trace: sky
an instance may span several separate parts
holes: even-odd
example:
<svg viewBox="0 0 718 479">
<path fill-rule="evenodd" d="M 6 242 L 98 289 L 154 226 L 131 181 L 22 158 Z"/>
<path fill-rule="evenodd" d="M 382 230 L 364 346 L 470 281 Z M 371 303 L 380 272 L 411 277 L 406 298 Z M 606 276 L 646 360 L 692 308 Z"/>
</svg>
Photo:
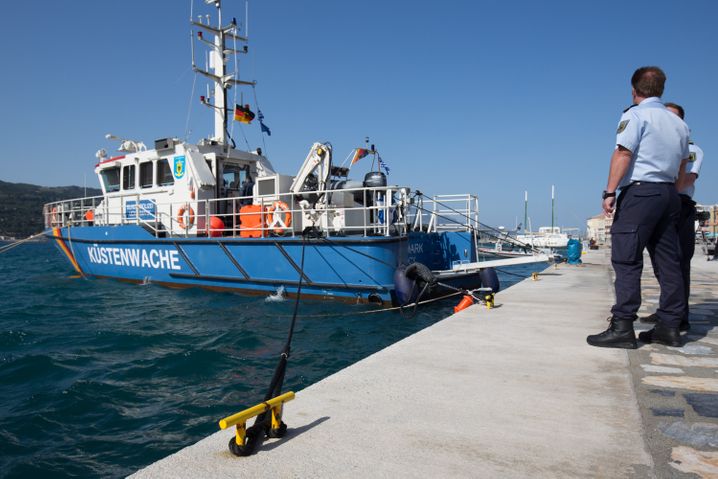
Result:
<svg viewBox="0 0 718 479">
<path fill-rule="evenodd" d="M 331 141 L 338 164 L 368 136 L 390 168 L 389 182 L 434 194 L 471 193 L 479 196 L 481 222 L 512 227 L 524 217 L 524 191 L 528 191 L 531 227 L 551 224 L 551 187 L 556 185 L 555 225 L 585 229 L 586 218 L 599 213 L 620 114 L 631 103 L 630 78 L 637 66 L 660 65 L 669 76 L 663 99 L 684 105 L 693 140 L 706 152 L 695 198 L 700 203 L 718 203 L 718 138 L 713 112 L 718 111 L 718 41 L 715 28 L 718 3 L 711 0 L 598 1 L 388 0 L 343 1 L 251 0 L 249 6 L 249 54 L 240 58 L 240 78 L 257 81 L 257 103 L 251 88 L 237 89 L 237 99 L 261 109 L 273 134 L 262 141 L 258 123 L 233 131 L 239 147 L 262 148 L 280 173 L 295 175 L 314 141 Z M 94 174 L 95 152 L 102 147 L 112 154 L 118 145 L 104 138 L 107 133 L 152 144 L 156 138 L 177 137 L 197 141 L 213 132 L 211 112 L 199 102 L 207 83 L 192 73 L 189 30 L 190 0 L 57 1 L 39 0 L 31 2 L 4 2 L 4 39 L 1 44 L 0 109 L 0 180 L 45 185 L 99 185 Z M 245 25 L 245 0 L 224 0 L 224 14 Z M 351 177 L 360 178 L 372 167 L 368 158 L 354 165 Z M 194 0 L 194 13 L 215 13 L 200 0 Z"/>
</svg>

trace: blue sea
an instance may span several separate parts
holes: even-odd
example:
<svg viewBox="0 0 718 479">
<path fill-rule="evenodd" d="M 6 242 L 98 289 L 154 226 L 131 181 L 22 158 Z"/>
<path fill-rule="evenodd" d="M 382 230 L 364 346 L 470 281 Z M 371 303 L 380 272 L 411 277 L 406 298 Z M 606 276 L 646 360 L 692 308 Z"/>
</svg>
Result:
<svg viewBox="0 0 718 479">
<path fill-rule="evenodd" d="M 111 280 L 81 279 L 50 242 L 27 243 L 0 255 L 0 460 L 0 477 L 123 477 L 216 431 L 218 419 L 261 401 L 268 386 L 288 331 L 294 302 L 193 289 L 172 289 L 154 285 L 134 285 Z M 417 315 L 409 319 L 396 312 L 368 313 L 377 307 L 315 302 L 301 302 L 284 389 L 298 391 L 347 366 L 450 315 L 459 298 L 420 307 Z M 528 265 L 503 269 L 499 274 L 503 289 L 546 265 Z"/>
</svg>

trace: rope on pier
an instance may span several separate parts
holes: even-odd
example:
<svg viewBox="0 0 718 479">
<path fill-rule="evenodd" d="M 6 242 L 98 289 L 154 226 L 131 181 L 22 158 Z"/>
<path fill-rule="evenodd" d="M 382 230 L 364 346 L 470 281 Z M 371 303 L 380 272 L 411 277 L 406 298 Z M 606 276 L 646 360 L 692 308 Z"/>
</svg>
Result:
<svg viewBox="0 0 718 479">
<path fill-rule="evenodd" d="M 299 280 L 293 313 L 286 343 L 280 355 L 278 363 L 264 399 L 265 403 L 270 400 L 280 396 L 285 377 L 288 359 L 291 351 L 291 344 L 298 314 L 299 303 L 303 284 L 306 240 L 309 237 L 314 237 L 319 233 L 315 228 L 310 227 L 303 230 Z M 287 427 L 285 423 L 280 421 L 277 425 L 272 425 L 272 414 L 270 409 L 258 415 L 253 426 L 247 427 L 245 444 L 238 444 L 235 436 L 229 440 L 229 448 L 232 453 L 238 456 L 247 456 L 252 454 L 260 444 L 264 437 L 277 438 L 283 437 L 286 433 Z"/>
</svg>

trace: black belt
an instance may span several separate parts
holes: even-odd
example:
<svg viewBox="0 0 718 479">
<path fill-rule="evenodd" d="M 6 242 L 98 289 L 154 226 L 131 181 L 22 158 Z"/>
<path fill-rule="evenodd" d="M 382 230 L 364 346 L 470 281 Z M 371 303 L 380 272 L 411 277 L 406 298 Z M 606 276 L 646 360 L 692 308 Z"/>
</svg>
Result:
<svg viewBox="0 0 718 479">
<path fill-rule="evenodd" d="M 632 185 L 652 184 L 660 184 L 673 185 L 676 183 L 672 182 L 659 182 L 641 181 L 632 181 L 629 186 Z"/>
</svg>

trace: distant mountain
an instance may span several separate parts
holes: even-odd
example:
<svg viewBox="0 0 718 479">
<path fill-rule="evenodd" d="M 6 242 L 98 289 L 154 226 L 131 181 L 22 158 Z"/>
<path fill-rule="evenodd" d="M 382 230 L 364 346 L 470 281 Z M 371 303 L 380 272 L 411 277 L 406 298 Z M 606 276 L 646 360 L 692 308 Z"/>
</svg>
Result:
<svg viewBox="0 0 718 479">
<path fill-rule="evenodd" d="M 76 186 L 56 187 L 47 187 L 35 185 L 18 183 L 12 183 L 0 181 L 0 236 L 11 237 L 19 239 L 41 232 L 44 228 L 42 209 L 45 203 L 66 199 L 102 195 L 101 190 L 93 188 L 85 188 Z"/>
</svg>

